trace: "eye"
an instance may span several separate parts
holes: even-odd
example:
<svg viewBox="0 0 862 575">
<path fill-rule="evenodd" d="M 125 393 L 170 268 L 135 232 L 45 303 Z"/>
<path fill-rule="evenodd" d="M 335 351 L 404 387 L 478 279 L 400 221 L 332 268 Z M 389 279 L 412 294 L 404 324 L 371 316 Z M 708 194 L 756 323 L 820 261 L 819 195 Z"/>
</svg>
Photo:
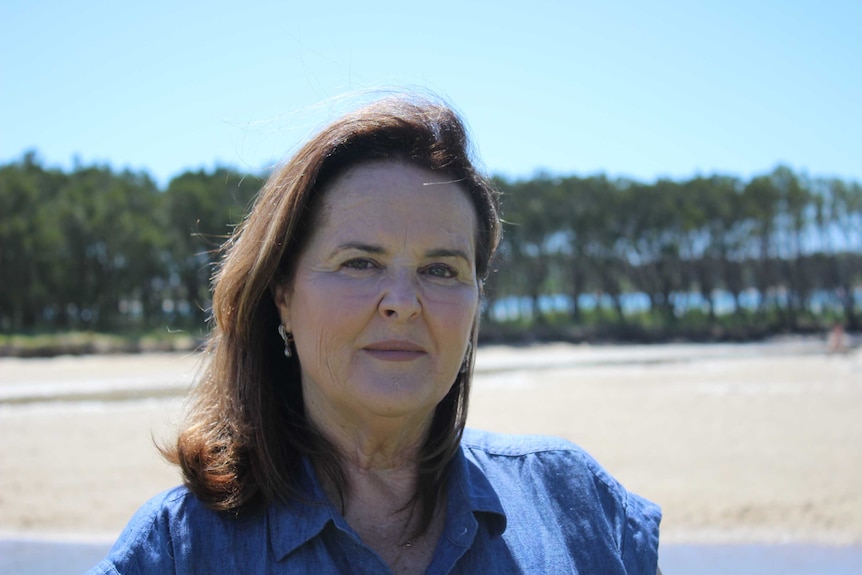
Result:
<svg viewBox="0 0 862 575">
<path fill-rule="evenodd" d="M 443 279 L 450 279 L 457 276 L 457 272 L 450 266 L 442 264 L 434 264 L 425 268 L 425 273 L 433 277 Z"/>
<path fill-rule="evenodd" d="M 364 271 L 368 270 L 373 269 L 377 267 L 375 263 L 369 259 L 361 258 L 355 258 L 347 261 L 342 264 L 342 268 L 359 271 Z"/>
</svg>

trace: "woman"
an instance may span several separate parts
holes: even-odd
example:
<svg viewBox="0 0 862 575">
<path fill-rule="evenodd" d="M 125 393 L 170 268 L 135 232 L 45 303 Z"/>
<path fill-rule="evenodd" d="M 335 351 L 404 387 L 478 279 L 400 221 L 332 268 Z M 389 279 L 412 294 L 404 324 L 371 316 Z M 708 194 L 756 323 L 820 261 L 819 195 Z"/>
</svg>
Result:
<svg viewBox="0 0 862 575">
<path fill-rule="evenodd" d="M 463 124 L 446 105 L 402 96 L 380 101 L 342 117 L 319 133 L 269 179 L 245 222 L 230 240 L 214 283 L 214 327 L 206 364 L 187 423 L 169 457 L 182 468 L 186 485 L 154 498 L 136 514 L 109 555 L 92 573 L 623 573 L 655 574 L 660 512 L 656 506 L 626 491 L 579 448 L 561 440 L 531 437 L 507 437 L 464 430 L 475 349 L 482 284 L 500 236 L 497 194 L 471 164 Z"/>
</svg>

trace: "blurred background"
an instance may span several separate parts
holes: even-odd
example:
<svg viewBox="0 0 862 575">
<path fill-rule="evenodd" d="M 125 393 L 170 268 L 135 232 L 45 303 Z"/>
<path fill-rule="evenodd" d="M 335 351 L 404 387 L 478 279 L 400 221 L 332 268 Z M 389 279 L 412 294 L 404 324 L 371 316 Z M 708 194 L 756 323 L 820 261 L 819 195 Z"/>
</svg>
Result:
<svg viewBox="0 0 862 575">
<path fill-rule="evenodd" d="M 516 339 L 527 331 L 540 338 L 648 340 L 678 335 L 698 339 L 751 338 L 781 332 L 813 332 L 839 324 L 858 331 L 862 291 L 862 202 L 860 149 L 862 81 L 857 71 L 862 42 L 853 29 L 862 12 L 857 2 L 702 2 L 524 3 L 440 2 L 422 7 L 393 2 L 293 6 L 288 3 L 150 3 L 146 6 L 4 2 L 0 104 L 0 327 L 4 335 L 60 330 L 150 335 L 131 345 L 158 345 L 166 325 L 198 337 L 206 319 L 208 283 L 219 245 L 240 219 L 270 170 L 320 124 L 360 102 L 397 88 L 433 92 L 452 102 L 470 124 L 478 154 L 503 193 L 507 234 L 485 307 L 485 339 Z"/>
<path fill-rule="evenodd" d="M 857 70 L 862 57 L 862 3 L 851 1 L 454 2 L 203 2 L 126 4 L 6 0 L 0 7 L 0 353 L 0 432 L 0 451 L 0 572 L 59 573 L 63 568 L 44 564 L 44 547 L 97 557 L 143 500 L 180 479 L 158 459 L 151 440 L 170 437 L 197 362 L 193 351 L 207 332 L 210 276 L 221 244 L 243 215 L 270 171 L 325 122 L 359 103 L 393 91 L 411 90 L 443 97 L 464 115 L 479 159 L 502 192 L 506 234 L 496 269 L 487 286 L 472 425 L 509 431 L 559 433 L 587 447 L 633 488 L 665 505 L 666 560 L 683 572 L 707 573 L 719 553 L 735 573 L 775 572 L 862 573 L 862 506 L 856 477 L 862 472 L 862 359 L 858 346 L 862 324 L 862 77 Z"/>
</svg>

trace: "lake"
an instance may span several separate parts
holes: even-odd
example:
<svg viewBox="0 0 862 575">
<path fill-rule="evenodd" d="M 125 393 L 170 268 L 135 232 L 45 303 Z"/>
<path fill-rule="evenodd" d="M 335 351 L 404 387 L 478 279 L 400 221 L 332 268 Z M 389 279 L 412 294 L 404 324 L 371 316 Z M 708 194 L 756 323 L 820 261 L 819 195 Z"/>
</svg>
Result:
<svg viewBox="0 0 862 575">
<path fill-rule="evenodd" d="M 801 544 L 773 545 L 699 545 L 671 544 L 661 548 L 661 564 L 664 575 L 862 575 L 862 547 L 832 547 Z M 7 538 L 0 540 L 0 573 L 7 575 L 81 575 L 105 556 L 111 546 L 107 542 L 64 542 Z"/>
</svg>

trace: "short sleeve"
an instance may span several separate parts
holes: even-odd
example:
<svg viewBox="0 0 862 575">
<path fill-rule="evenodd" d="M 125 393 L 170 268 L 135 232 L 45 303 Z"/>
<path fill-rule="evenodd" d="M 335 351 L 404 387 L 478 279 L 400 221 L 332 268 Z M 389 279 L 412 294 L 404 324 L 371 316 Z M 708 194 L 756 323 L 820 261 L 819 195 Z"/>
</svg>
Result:
<svg viewBox="0 0 862 575">
<path fill-rule="evenodd" d="M 628 575 L 655 575 L 657 571 L 659 536 L 659 528 L 662 515 L 659 506 L 635 494 L 628 493 L 625 508 L 625 523 L 622 543 L 621 547 L 622 557 Z"/>
</svg>

